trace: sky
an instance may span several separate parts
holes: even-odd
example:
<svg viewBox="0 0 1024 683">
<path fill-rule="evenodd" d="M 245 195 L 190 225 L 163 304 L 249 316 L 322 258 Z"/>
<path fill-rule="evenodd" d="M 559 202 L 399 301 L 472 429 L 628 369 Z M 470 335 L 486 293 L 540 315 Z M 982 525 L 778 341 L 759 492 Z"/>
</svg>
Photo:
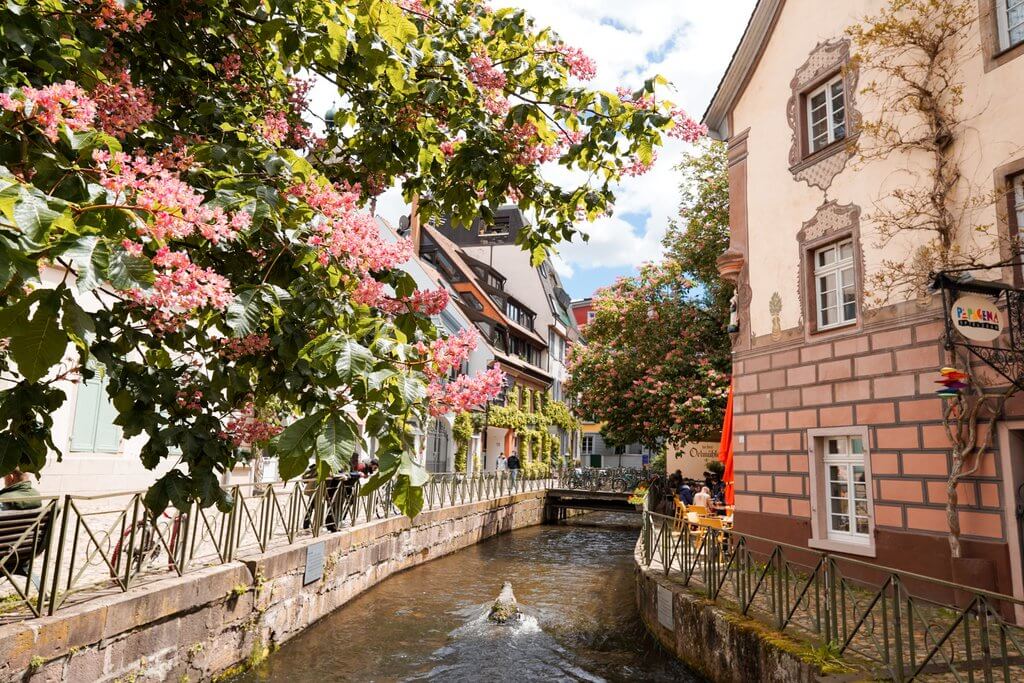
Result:
<svg viewBox="0 0 1024 683">
<path fill-rule="evenodd" d="M 524 7 L 542 26 L 551 26 L 568 43 L 581 48 L 597 62 L 597 77 L 587 85 L 610 91 L 621 84 L 633 89 L 655 73 L 667 77 L 674 85 L 667 98 L 686 109 L 696 120 L 701 117 L 742 34 L 756 0 L 495 0 L 492 5 Z M 673 140 L 658 153 L 658 159 L 651 171 L 640 177 L 626 179 L 618 188 L 615 215 L 577 226 L 591 237 L 587 243 L 579 238 L 559 246 L 554 262 L 571 297 L 583 298 L 622 275 L 633 274 L 641 263 L 657 260 L 662 252 L 660 242 L 670 219 L 677 215 L 679 174 L 674 169 L 689 145 Z M 408 210 L 398 191 L 392 188 L 378 199 L 377 212 L 394 224 Z M 312 100 L 329 103 L 334 96 L 326 82 L 315 87 Z"/>
</svg>

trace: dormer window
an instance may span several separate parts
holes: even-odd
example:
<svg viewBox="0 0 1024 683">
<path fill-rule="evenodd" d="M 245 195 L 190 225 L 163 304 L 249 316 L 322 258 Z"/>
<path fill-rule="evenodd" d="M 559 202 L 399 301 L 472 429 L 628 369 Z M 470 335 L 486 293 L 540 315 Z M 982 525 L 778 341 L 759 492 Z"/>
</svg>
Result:
<svg viewBox="0 0 1024 683">
<path fill-rule="evenodd" d="M 506 315 L 511 319 L 520 325 L 529 329 L 533 329 L 534 319 L 533 314 L 513 300 L 509 299 L 506 303 Z"/>
<path fill-rule="evenodd" d="M 482 225 L 480 229 L 480 235 L 486 237 L 492 237 L 507 236 L 510 231 L 510 217 L 507 215 L 494 216 L 492 223 Z"/>
</svg>

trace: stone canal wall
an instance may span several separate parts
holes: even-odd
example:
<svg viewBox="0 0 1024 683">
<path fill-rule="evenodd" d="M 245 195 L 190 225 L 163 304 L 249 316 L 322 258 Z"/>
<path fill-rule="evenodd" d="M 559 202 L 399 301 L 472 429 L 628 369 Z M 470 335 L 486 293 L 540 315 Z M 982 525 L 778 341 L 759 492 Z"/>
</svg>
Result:
<svg viewBox="0 0 1024 683">
<path fill-rule="evenodd" d="M 662 572 L 644 568 L 638 543 L 635 557 L 637 604 L 640 615 L 649 632 L 689 667 L 715 683 L 750 683 L 756 681 L 771 681 L 775 683 L 809 683 L 821 680 L 822 672 L 804 660 L 799 653 L 807 648 L 753 620 L 719 607 L 665 576 Z"/>
<path fill-rule="evenodd" d="M 388 576 L 502 533 L 544 522 L 545 491 L 541 490 L 421 513 L 413 522 L 403 517 L 377 521 L 348 530 L 305 540 L 271 551 L 64 608 L 55 616 L 0 626 L 0 681 L 175 681 L 180 683 L 214 679 L 263 660 L 269 651 Z"/>
</svg>

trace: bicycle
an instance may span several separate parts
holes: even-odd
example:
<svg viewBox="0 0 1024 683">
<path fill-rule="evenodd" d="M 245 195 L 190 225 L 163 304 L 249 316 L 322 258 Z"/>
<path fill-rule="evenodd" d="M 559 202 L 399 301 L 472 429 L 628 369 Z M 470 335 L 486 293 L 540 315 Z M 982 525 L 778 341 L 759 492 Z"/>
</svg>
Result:
<svg viewBox="0 0 1024 683">
<path fill-rule="evenodd" d="M 135 564 L 137 572 L 142 570 L 143 566 L 150 567 L 156 563 L 164 549 L 160 539 L 161 535 L 167 540 L 168 560 L 168 569 L 173 569 L 175 561 L 182 522 L 185 515 L 178 513 L 173 515 L 166 510 L 160 517 L 172 520 L 163 530 L 164 534 L 158 534 L 155 521 L 144 521 L 127 525 L 111 552 L 110 575 L 115 578 L 120 572 L 121 555 L 125 543 L 131 543 L 133 533 L 138 533 L 137 549 L 133 554 L 132 560 Z"/>
</svg>

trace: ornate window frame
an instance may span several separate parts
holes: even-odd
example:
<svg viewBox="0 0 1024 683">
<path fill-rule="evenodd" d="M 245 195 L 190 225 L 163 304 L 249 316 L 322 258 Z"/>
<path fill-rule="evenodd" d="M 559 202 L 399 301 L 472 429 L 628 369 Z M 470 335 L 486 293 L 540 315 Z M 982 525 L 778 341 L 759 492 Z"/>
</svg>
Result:
<svg viewBox="0 0 1024 683">
<path fill-rule="evenodd" d="M 859 129 L 860 115 L 856 108 L 856 88 L 859 75 L 858 70 L 851 66 L 849 40 L 843 39 L 818 43 L 806 60 L 797 70 L 790 84 L 791 96 L 787 105 L 787 120 L 792 131 L 791 146 L 788 158 L 791 172 L 796 180 L 805 182 L 810 186 L 827 190 L 835 176 L 843 170 L 852 155 L 849 144 L 856 136 Z M 811 154 L 807 132 L 806 95 L 841 74 L 843 76 L 846 125 L 846 136 Z"/>
<path fill-rule="evenodd" d="M 860 240 L 860 207 L 853 204 L 842 205 L 833 200 L 822 204 L 817 210 L 814 216 L 803 224 L 797 236 L 800 253 L 798 284 L 805 337 L 807 341 L 830 335 L 840 335 L 862 329 L 864 321 L 864 268 L 863 253 Z M 814 275 L 814 255 L 816 251 L 831 244 L 848 239 L 853 241 L 857 313 L 854 321 L 818 330 Z"/>
</svg>

